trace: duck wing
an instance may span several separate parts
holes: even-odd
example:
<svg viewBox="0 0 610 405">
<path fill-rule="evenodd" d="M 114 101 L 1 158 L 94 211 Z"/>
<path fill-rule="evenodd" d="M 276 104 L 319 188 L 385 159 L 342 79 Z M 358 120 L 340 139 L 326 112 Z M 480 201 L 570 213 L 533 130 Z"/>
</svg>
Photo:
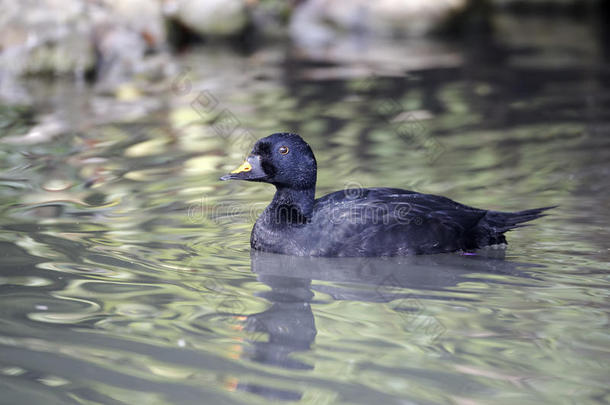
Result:
<svg viewBox="0 0 610 405">
<path fill-rule="evenodd" d="M 316 212 L 312 221 L 313 228 L 320 236 L 320 251 L 328 250 L 320 255 L 334 255 L 336 251 L 348 256 L 372 256 L 385 255 L 389 256 L 410 254 L 433 253 L 475 248 L 474 243 L 470 243 L 468 234 L 479 222 L 486 215 L 487 211 L 466 206 L 445 197 L 392 188 L 372 188 L 339 191 L 316 200 Z"/>
<path fill-rule="evenodd" d="M 309 255 L 324 256 L 394 256 L 448 252 L 460 250 L 472 250 L 491 245 L 507 243 L 503 233 L 520 226 L 524 223 L 545 216 L 544 211 L 555 207 L 546 207 L 515 212 L 502 212 L 479 209 L 456 202 L 446 197 L 392 188 L 346 189 L 327 195 L 315 201 L 314 214 L 306 232 L 298 243 L 309 248 Z"/>
</svg>

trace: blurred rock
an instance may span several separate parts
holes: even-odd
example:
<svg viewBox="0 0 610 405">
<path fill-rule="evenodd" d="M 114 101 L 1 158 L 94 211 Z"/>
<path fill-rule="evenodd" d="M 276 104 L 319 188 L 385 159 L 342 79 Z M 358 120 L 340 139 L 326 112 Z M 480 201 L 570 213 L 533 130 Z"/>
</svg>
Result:
<svg viewBox="0 0 610 405">
<path fill-rule="evenodd" d="M 239 34 L 244 30 L 248 23 L 247 0 L 165 0 L 162 5 L 167 16 L 176 20 L 189 29 L 202 36 L 227 36 Z"/>
<path fill-rule="evenodd" d="M 85 3 L 80 0 L 43 0 L 39 1 L 27 0 L 16 2 L 9 0 L 0 0 L 0 52 L 1 69 L 9 73 L 24 74 L 56 72 L 61 73 L 85 70 L 93 65 L 92 48 L 87 37 L 89 30 L 87 22 L 82 19 L 85 9 Z"/>
<path fill-rule="evenodd" d="M 381 0 L 374 2 L 363 0 L 308 0 L 299 4 L 294 11 L 290 25 L 290 35 L 297 44 L 308 48 L 329 45 L 337 36 L 352 35 L 364 35 L 380 37 L 405 36 L 419 36 L 437 29 L 451 16 L 466 7 L 468 0 L 413 0 L 409 1 L 399 0 Z"/>
<path fill-rule="evenodd" d="M 119 81 L 118 77 L 126 77 L 140 70 L 146 51 L 163 49 L 165 41 L 164 21 L 159 2 L 145 0 L 132 0 L 128 1 L 114 0 L 25 0 L 17 2 L 10 0 L 0 0 L 0 97 L 7 99 L 23 98 L 14 85 L 16 78 L 24 75 L 47 74 L 54 75 L 75 74 L 82 77 L 88 72 L 95 71 L 102 80 Z"/>
<path fill-rule="evenodd" d="M 104 23 L 110 23 L 127 28 L 139 34 L 145 42 L 148 50 L 161 50 L 165 45 L 165 40 L 166 36 L 164 16 L 160 1 L 151 0 L 102 0 L 106 8 L 106 13 L 102 18 Z"/>
<path fill-rule="evenodd" d="M 96 73 L 98 81 L 105 87 L 114 87 L 118 85 L 126 79 L 139 71 L 139 65 L 143 59 L 146 49 L 146 44 L 144 40 L 138 33 L 127 27 L 113 24 L 97 26 L 94 35 L 94 42 L 97 59 L 96 62 Z"/>
</svg>

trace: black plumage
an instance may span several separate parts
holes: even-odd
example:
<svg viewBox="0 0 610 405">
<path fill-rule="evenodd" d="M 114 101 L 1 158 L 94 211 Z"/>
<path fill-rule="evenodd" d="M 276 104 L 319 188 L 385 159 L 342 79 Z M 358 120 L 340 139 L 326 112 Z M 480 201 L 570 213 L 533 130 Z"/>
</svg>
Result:
<svg viewBox="0 0 610 405">
<path fill-rule="evenodd" d="M 469 207 L 445 197 L 394 188 L 370 188 L 342 190 L 315 199 L 317 164 L 311 148 L 299 135 L 290 133 L 277 133 L 258 140 L 246 161 L 240 168 L 221 178 L 265 182 L 275 185 L 276 192 L 272 201 L 255 223 L 251 236 L 252 249 L 301 256 L 337 256 L 350 257 L 373 256 L 393 256 L 475 250 L 486 246 L 506 243 L 505 232 L 542 216 L 547 207 L 515 212 L 499 212 Z"/>
</svg>

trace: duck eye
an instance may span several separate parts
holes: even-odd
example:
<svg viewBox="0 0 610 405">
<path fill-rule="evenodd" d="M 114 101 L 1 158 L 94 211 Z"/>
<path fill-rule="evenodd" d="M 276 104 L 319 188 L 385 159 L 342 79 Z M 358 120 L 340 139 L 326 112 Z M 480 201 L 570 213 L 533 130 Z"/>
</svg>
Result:
<svg viewBox="0 0 610 405">
<path fill-rule="evenodd" d="M 280 154 L 284 155 L 288 154 L 289 150 L 290 149 L 286 146 L 280 146 L 278 150 Z"/>
</svg>

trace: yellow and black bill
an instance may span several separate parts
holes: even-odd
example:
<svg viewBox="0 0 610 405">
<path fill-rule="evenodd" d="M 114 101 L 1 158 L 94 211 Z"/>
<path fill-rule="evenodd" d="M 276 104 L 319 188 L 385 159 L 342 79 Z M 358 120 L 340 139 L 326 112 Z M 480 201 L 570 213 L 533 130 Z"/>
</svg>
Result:
<svg viewBox="0 0 610 405">
<path fill-rule="evenodd" d="M 253 180 L 251 181 L 259 180 L 263 180 L 266 176 L 266 175 L 261 166 L 260 161 L 260 157 L 252 155 L 250 155 L 240 166 L 226 175 L 221 177 L 220 180 Z"/>
</svg>

